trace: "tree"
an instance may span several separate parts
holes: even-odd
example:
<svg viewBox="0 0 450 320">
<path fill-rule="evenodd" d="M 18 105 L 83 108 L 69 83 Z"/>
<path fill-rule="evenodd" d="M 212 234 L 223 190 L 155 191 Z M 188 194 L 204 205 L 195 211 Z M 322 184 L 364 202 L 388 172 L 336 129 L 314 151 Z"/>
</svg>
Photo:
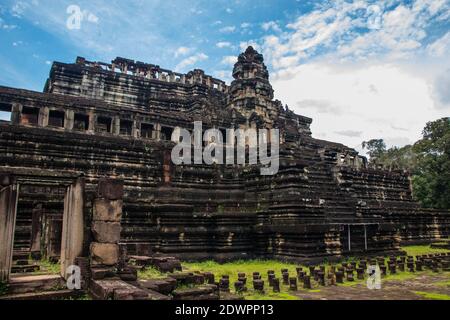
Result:
<svg viewBox="0 0 450 320">
<path fill-rule="evenodd" d="M 425 206 L 429 207 L 444 208 L 450 208 L 450 118 L 443 118 L 438 120 L 427 123 L 423 131 L 423 138 L 415 143 L 413 147 L 417 157 L 417 166 L 415 174 L 413 177 L 413 188 L 415 197 Z"/>
<path fill-rule="evenodd" d="M 383 139 L 370 139 L 372 140 L 362 142 L 362 148 L 368 150 L 367 154 L 369 155 L 372 162 L 386 151 L 386 145 Z"/>
<path fill-rule="evenodd" d="M 414 198 L 422 203 L 426 207 L 445 208 L 450 209 L 450 118 L 447 117 L 433 121 L 427 123 L 422 133 L 422 138 L 413 145 L 408 145 L 401 148 L 395 147 L 387 149 L 383 139 L 373 139 L 362 143 L 363 148 L 367 149 L 370 157 L 369 162 L 373 164 L 380 164 L 389 169 L 400 169 L 407 170 L 411 173 Z"/>
</svg>

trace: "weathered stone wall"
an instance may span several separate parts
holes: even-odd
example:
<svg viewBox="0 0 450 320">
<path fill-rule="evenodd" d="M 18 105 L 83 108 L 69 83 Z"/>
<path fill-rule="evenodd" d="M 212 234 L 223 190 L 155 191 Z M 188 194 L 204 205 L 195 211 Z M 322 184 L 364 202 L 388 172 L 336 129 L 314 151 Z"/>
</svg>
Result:
<svg viewBox="0 0 450 320">
<path fill-rule="evenodd" d="M 173 144 L 165 142 L 131 140 L 118 137 L 112 138 L 69 132 L 60 133 L 58 138 L 54 130 L 42 128 L 28 128 L 3 124 L 0 135 L 3 164 L 12 167 L 24 166 L 21 155 L 32 152 L 33 156 L 27 156 L 26 167 L 39 169 L 44 162 L 47 170 L 72 170 L 78 173 L 84 172 L 87 187 L 96 185 L 100 177 L 116 177 L 124 180 L 124 194 L 121 241 L 127 245 L 130 254 L 146 254 L 150 251 L 173 254 L 185 259 L 202 259 L 213 258 L 221 260 L 251 257 L 274 257 L 284 259 L 310 259 L 314 257 L 333 256 L 365 251 L 362 225 L 366 225 L 367 252 L 397 250 L 401 233 L 412 232 L 426 234 L 412 217 L 418 232 L 408 226 L 408 231 L 402 229 L 407 222 L 399 215 L 396 222 L 386 208 L 362 205 L 361 201 L 375 197 L 373 189 L 382 187 L 398 201 L 398 205 L 411 203 L 410 196 L 400 197 L 408 188 L 400 190 L 386 179 L 384 184 L 371 182 L 379 171 L 350 171 L 346 166 L 339 167 L 339 172 L 353 172 L 367 177 L 364 189 L 367 194 L 355 198 L 355 192 L 341 175 L 338 183 L 333 159 L 323 158 L 319 151 L 324 145 L 311 146 L 311 141 L 303 146 L 284 145 L 280 153 L 280 172 L 274 176 L 259 176 L 259 167 L 213 166 L 202 165 L 190 166 L 169 166 L 169 183 L 164 178 L 164 154 L 168 152 Z M 351 252 L 348 248 L 348 224 L 351 224 Z M 432 215 L 423 215 L 424 226 L 430 224 Z M 436 223 L 437 229 L 446 225 Z M 52 200 L 61 199 L 60 194 Z"/>
</svg>

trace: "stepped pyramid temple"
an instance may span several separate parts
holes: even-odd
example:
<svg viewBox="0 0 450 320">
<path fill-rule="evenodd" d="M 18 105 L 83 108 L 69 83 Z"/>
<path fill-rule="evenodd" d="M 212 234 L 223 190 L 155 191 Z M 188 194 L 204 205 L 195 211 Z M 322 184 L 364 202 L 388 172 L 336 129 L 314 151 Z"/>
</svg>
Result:
<svg viewBox="0 0 450 320">
<path fill-rule="evenodd" d="M 72 264 L 113 266 L 120 265 L 122 253 L 139 256 L 165 255 L 185 260 L 266 258 L 305 262 L 362 254 L 382 254 L 399 252 L 401 243 L 427 242 L 450 236 L 450 211 L 425 209 L 412 199 L 409 174 L 399 171 L 387 171 L 368 167 L 366 160 L 353 149 L 341 144 L 314 138 L 310 130 L 312 119 L 295 113 L 273 98 L 273 91 L 262 55 L 249 46 L 238 58 L 232 73 L 234 79 L 230 85 L 197 69 L 182 75 L 150 64 L 117 57 L 112 63 L 93 62 L 79 56 L 74 63 L 53 62 L 43 93 L 0 86 L 0 111 L 10 112 L 10 121 L 0 121 L 0 279 L 6 279 L 21 266 L 14 262 L 25 254 L 61 261 L 62 269 Z M 260 165 L 174 164 L 170 158 L 178 129 L 194 130 L 194 121 L 201 121 L 204 129 L 215 128 L 223 131 L 230 128 L 278 128 L 280 133 L 279 172 L 273 175 L 260 175 Z"/>
</svg>

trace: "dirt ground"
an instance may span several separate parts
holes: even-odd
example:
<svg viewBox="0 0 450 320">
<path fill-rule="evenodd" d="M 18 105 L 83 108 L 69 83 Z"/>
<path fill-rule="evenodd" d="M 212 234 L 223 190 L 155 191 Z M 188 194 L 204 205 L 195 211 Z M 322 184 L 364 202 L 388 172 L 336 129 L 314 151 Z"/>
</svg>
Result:
<svg viewBox="0 0 450 320">
<path fill-rule="evenodd" d="M 360 283 L 353 285 L 344 285 L 323 287 L 308 291 L 304 290 L 293 293 L 302 300 L 417 300 L 440 299 L 450 299 L 450 272 L 436 274 L 418 274 L 417 277 L 403 280 L 382 280 L 381 289 L 369 289 L 365 283 Z"/>
</svg>

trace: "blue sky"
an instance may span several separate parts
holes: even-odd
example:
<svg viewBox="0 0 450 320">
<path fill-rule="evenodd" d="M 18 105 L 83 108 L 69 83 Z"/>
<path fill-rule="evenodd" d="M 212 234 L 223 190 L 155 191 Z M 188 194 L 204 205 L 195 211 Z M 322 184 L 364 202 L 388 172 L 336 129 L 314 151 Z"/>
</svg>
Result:
<svg viewBox="0 0 450 320">
<path fill-rule="evenodd" d="M 0 85 L 42 91 L 52 61 L 73 62 L 78 55 L 88 59 L 108 62 L 117 56 L 158 64 L 162 67 L 184 72 L 197 68 L 229 82 L 234 58 L 250 43 L 263 53 L 270 71 L 276 97 L 299 113 L 313 118 L 313 133 L 316 137 L 345 143 L 357 148 L 361 141 L 380 137 L 385 138 L 389 145 L 403 145 L 417 140 L 426 121 L 450 114 L 450 0 L 418 1 L 309 1 L 281 0 L 252 1 L 242 0 L 193 1 L 169 0 L 94 1 L 4 0 L 0 5 Z M 68 27 L 74 6 L 81 10 L 79 28 Z"/>
</svg>

